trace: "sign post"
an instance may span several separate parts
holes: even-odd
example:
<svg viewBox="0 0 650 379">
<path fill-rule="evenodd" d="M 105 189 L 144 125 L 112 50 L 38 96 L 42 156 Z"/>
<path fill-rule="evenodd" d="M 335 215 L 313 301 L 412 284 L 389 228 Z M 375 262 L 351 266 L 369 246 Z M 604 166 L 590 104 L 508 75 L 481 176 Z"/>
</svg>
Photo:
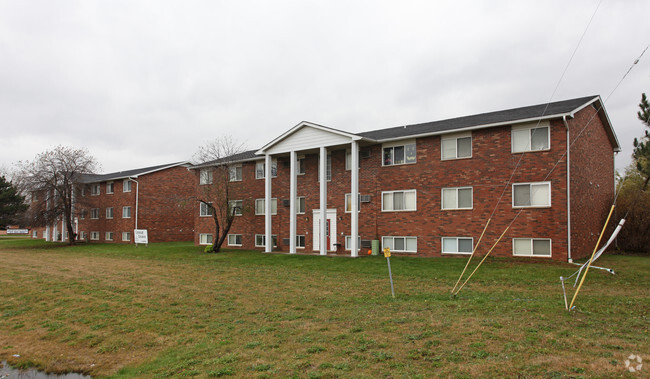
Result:
<svg viewBox="0 0 650 379">
<path fill-rule="evenodd" d="M 387 247 L 383 249 L 383 251 L 384 255 L 387 260 L 389 276 L 391 289 L 392 297 L 394 298 L 395 296 L 393 282 L 390 261 L 391 252 L 390 254 L 390 248 Z"/>
<path fill-rule="evenodd" d="M 135 229 L 134 232 L 134 241 L 137 247 L 138 244 L 144 244 L 148 246 L 148 234 L 146 229 Z"/>
</svg>

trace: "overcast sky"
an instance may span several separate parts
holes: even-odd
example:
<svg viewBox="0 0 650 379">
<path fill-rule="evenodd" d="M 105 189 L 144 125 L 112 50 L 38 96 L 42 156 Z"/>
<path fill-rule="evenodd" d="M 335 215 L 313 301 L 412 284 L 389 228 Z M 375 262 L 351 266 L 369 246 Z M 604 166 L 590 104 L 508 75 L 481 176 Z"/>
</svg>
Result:
<svg viewBox="0 0 650 379">
<path fill-rule="evenodd" d="M 19 160 L 31 160 L 39 153 L 60 144 L 87 148 L 99 161 L 104 173 L 191 159 L 199 145 L 227 133 L 254 149 L 259 147 L 304 120 L 352 132 L 357 132 L 544 103 L 548 101 L 600 0 L 558 1 L 254 1 L 62 1 L 0 0 L 0 166 L 9 167 Z M 552 101 L 592 95 L 606 99 L 635 60 L 650 43 L 650 0 L 603 0 Z M 642 91 L 650 94 L 650 54 L 649 50 L 604 105 L 624 150 L 617 156 L 617 168 L 629 164 L 633 137 L 642 135 L 643 125 L 635 118 Z"/>
</svg>

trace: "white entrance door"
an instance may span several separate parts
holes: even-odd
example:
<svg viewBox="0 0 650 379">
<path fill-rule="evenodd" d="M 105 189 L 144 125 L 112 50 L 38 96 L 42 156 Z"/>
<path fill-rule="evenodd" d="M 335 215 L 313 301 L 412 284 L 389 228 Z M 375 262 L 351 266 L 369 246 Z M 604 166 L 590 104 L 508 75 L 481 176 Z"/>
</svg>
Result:
<svg viewBox="0 0 650 379">
<path fill-rule="evenodd" d="M 336 215 L 336 209 L 327 209 L 327 213 L 326 218 L 327 218 L 326 235 L 325 237 L 329 243 L 327 245 L 327 251 L 336 251 L 335 243 L 336 244 L 337 229 L 336 224 L 337 220 Z M 320 251 L 320 210 L 313 210 L 313 251 Z"/>
</svg>

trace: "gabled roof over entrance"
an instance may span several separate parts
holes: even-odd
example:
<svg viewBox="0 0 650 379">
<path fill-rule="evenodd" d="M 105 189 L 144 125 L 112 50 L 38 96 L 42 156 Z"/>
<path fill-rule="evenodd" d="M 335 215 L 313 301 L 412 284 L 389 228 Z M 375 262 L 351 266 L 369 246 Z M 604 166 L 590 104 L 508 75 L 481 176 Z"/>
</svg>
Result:
<svg viewBox="0 0 650 379">
<path fill-rule="evenodd" d="M 258 154 L 273 154 L 286 153 L 295 150 L 307 150 L 321 147 L 322 146 L 332 146 L 345 144 L 364 139 L 364 138 L 358 135 L 304 121 L 275 139 L 255 153 Z"/>
</svg>

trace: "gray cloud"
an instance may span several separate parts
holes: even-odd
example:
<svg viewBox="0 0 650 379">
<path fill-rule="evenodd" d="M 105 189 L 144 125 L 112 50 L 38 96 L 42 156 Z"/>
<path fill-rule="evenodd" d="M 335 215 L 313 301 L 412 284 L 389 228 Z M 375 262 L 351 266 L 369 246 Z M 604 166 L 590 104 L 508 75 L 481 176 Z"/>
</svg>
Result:
<svg viewBox="0 0 650 379">
<path fill-rule="evenodd" d="M 353 132 L 433 120 L 547 102 L 598 1 L 544 2 L 476 1 L 472 2 L 376 1 L 343 2 L 263 1 L 214 2 L 128 1 L 7 1 L 0 3 L 0 121 L 3 125 L 0 143 L 0 164 L 6 166 L 17 160 L 32 159 L 37 153 L 58 144 L 86 147 L 101 161 L 105 172 L 189 159 L 199 145 L 221 134 L 230 134 L 256 149 L 304 119 Z M 606 98 L 648 42 L 650 4 L 640 1 L 602 3 L 553 100 L 597 94 Z M 605 105 L 625 151 L 616 159 L 619 169 L 630 162 L 631 140 L 643 131 L 635 116 L 641 92 L 650 92 L 650 56 L 648 52 Z"/>
</svg>

